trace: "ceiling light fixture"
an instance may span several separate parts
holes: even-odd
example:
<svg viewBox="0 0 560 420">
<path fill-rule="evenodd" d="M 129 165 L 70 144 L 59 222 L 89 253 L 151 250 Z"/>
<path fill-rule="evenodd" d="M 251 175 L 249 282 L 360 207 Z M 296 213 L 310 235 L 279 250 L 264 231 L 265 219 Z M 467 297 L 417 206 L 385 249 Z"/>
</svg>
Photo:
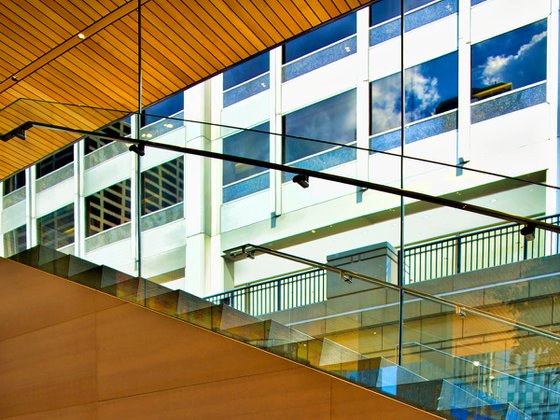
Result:
<svg viewBox="0 0 560 420">
<path fill-rule="evenodd" d="M 86 36 L 82 33 L 80 33 L 77 35 L 79 39 L 83 39 L 82 40 L 86 38 Z"/>
</svg>

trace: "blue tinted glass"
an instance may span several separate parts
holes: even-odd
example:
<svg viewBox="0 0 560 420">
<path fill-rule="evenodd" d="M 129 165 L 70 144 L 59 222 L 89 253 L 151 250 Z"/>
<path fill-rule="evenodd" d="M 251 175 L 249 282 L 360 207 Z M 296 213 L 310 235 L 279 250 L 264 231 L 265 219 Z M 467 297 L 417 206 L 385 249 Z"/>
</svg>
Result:
<svg viewBox="0 0 560 420">
<path fill-rule="evenodd" d="M 242 131 L 242 132 L 229 136 L 223 139 L 223 153 L 238 156 L 261 160 L 265 161 L 269 161 L 269 134 L 251 131 Z M 223 184 L 226 185 L 266 170 L 266 168 L 252 166 L 247 164 L 223 161 Z M 257 130 L 269 132 L 269 123 L 267 122 L 253 128 Z"/>
<path fill-rule="evenodd" d="M 269 71 L 269 53 L 266 52 L 229 69 L 223 73 L 223 89 L 226 90 L 234 86 L 238 85 L 259 75 Z"/>
<path fill-rule="evenodd" d="M 355 89 L 330 98 L 318 103 L 284 116 L 284 134 L 289 135 L 329 141 L 344 144 L 356 141 L 356 93 Z M 332 148 L 331 145 L 286 137 L 284 141 L 284 162 L 290 162 Z"/>
<path fill-rule="evenodd" d="M 479 43 L 472 46 L 472 101 L 478 100 L 544 80 L 546 79 L 546 48 L 547 28 L 546 19 L 541 21 L 528 25 Z"/>
<path fill-rule="evenodd" d="M 160 102 L 145 109 L 143 113 L 142 118 L 141 126 L 145 126 L 161 119 L 164 117 L 170 116 L 182 110 L 184 106 L 184 97 L 183 92 L 180 92 Z"/>
<path fill-rule="evenodd" d="M 370 7 L 370 27 L 396 17 L 400 15 L 400 0 L 382 0 L 375 3 Z M 424 5 L 433 1 L 434 0 L 405 0 L 404 6 L 405 10 L 405 13 Z"/>
<path fill-rule="evenodd" d="M 356 14 L 350 14 L 329 24 L 316 29 L 285 44 L 284 49 L 284 63 L 289 62 L 318 49 L 331 44 L 339 40 L 356 33 Z"/>
<path fill-rule="evenodd" d="M 404 4 L 405 12 L 405 13 L 412 10 L 429 3 L 433 2 L 433 0 L 405 0 L 405 6 Z"/>
<path fill-rule="evenodd" d="M 400 0 L 382 0 L 370 6 L 370 27 L 380 23 L 391 19 L 395 17 L 400 15 Z"/>
<path fill-rule="evenodd" d="M 405 100 L 406 112 L 405 122 L 411 122 L 453 109 L 457 108 L 458 86 L 458 64 L 457 51 L 418 65 L 405 70 L 405 80 L 406 98 Z"/>
<path fill-rule="evenodd" d="M 400 115 L 401 101 L 400 88 L 401 81 L 400 72 L 372 82 L 370 85 L 371 99 L 370 135 L 374 135 L 392 129 L 399 127 L 400 123 Z"/>
</svg>

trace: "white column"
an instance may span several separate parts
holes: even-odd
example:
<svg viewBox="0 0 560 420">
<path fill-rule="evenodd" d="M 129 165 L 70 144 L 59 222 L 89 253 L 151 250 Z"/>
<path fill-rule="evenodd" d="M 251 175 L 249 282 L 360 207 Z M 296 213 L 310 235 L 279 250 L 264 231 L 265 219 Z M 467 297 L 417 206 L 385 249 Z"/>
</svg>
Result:
<svg viewBox="0 0 560 420">
<path fill-rule="evenodd" d="M 270 51 L 270 132 L 275 133 L 282 134 L 282 51 L 283 47 L 279 47 Z M 282 213 L 282 172 L 270 170 L 270 183 L 271 217 L 280 217 Z M 270 161 L 274 163 L 282 163 L 282 136 L 270 136 Z M 274 219 L 272 225 L 275 226 L 275 221 Z"/>
<path fill-rule="evenodd" d="M 548 19 L 547 48 L 547 102 L 550 106 L 550 137 L 548 159 L 548 169 L 546 173 L 546 183 L 553 185 L 560 185 L 560 149 L 558 144 L 560 141 L 560 136 L 558 136 L 558 121 L 559 105 L 558 101 L 559 87 L 559 50 L 560 46 L 559 33 L 559 16 L 560 0 L 551 0 L 551 10 Z M 560 212 L 560 195 L 558 191 L 547 187 L 546 196 L 546 214 L 556 214 Z"/>
<path fill-rule="evenodd" d="M 35 165 L 25 169 L 26 183 L 26 236 L 27 248 L 35 247 L 38 243 L 36 213 L 36 167 Z"/>
<path fill-rule="evenodd" d="M 458 115 L 457 162 L 468 161 L 470 156 L 471 100 L 471 6 L 469 0 L 459 0 L 458 25 Z"/>
<path fill-rule="evenodd" d="M 218 186 L 217 179 L 213 179 L 210 175 L 211 168 L 221 175 L 221 162 L 186 154 L 185 159 L 185 183 L 186 255 L 186 279 L 184 287 L 187 291 L 200 296 L 211 294 L 213 289 L 220 286 L 214 284 L 218 276 L 212 277 L 211 272 L 214 268 L 212 264 L 215 255 L 211 254 L 211 226 L 216 219 L 211 213 L 216 194 L 221 196 L 221 191 Z M 210 112 L 211 81 L 197 85 L 185 92 L 185 119 L 200 121 L 208 121 Z M 186 136 L 186 146 L 190 148 L 207 150 L 211 148 L 210 138 L 217 131 L 207 124 L 187 123 Z M 219 265 L 219 256 L 215 263 Z"/>
<path fill-rule="evenodd" d="M 357 147 L 369 148 L 370 103 L 369 84 L 369 9 L 365 8 L 357 12 L 357 98 Z M 369 175 L 369 152 L 366 150 L 357 150 L 356 169 L 356 178 L 363 180 L 368 180 Z M 361 192 L 358 192 L 358 200 L 361 196 Z"/>
<path fill-rule="evenodd" d="M 85 203 L 83 194 L 84 176 L 83 169 L 85 140 L 81 140 L 74 145 L 74 219 L 74 255 L 82 258 L 84 257 L 86 229 L 85 222 Z"/>
<path fill-rule="evenodd" d="M 138 220 L 138 194 L 139 192 L 137 188 L 138 168 L 138 157 L 136 153 L 129 152 L 129 157 L 131 160 L 130 180 L 131 194 L 130 200 L 131 204 L 131 235 L 130 239 L 131 253 L 134 259 L 133 270 L 134 274 L 138 276 L 138 265 L 141 252 L 138 248 L 137 243 L 138 238 L 141 233 L 138 228 L 139 225 Z M 134 138 L 137 129 L 137 125 L 140 124 L 139 115 L 136 114 L 131 117 L 131 132 Z"/>
</svg>

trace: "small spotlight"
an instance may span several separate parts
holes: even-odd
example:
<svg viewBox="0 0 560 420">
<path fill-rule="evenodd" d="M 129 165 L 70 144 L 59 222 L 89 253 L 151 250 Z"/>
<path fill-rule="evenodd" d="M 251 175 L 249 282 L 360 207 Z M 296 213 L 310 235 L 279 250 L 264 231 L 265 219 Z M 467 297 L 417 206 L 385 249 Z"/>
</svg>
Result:
<svg viewBox="0 0 560 420">
<path fill-rule="evenodd" d="M 344 272 L 340 272 L 340 275 L 341 279 L 345 281 L 346 283 L 351 284 L 352 282 L 352 278 L 348 273 Z"/>
<path fill-rule="evenodd" d="M 82 40 L 86 38 L 86 36 L 82 33 L 80 33 L 77 35 L 79 39 L 83 39 Z"/>
<path fill-rule="evenodd" d="M 462 318 L 466 318 L 467 316 L 468 315 L 464 312 L 464 308 L 459 306 L 456 306 L 455 308 L 455 312 L 458 317 Z"/>
<path fill-rule="evenodd" d="M 133 152 L 139 155 L 140 156 L 144 156 L 145 154 L 145 149 L 144 145 L 140 144 L 134 144 L 129 147 L 129 151 Z"/>
<path fill-rule="evenodd" d="M 533 225 L 528 224 L 521 228 L 520 233 L 524 236 L 527 241 L 533 241 L 535 238 L 535 226 Z"/>
<path fill-rule="evenodd" d="M 309 186 L 309 178 L 307 175 L 301 174 L 297 174 L 299 175 L 295 175 L 292 180 L 293 182 L 298 184 L 299 185 L 303 188 L 308 188 Z"/>
</svg>

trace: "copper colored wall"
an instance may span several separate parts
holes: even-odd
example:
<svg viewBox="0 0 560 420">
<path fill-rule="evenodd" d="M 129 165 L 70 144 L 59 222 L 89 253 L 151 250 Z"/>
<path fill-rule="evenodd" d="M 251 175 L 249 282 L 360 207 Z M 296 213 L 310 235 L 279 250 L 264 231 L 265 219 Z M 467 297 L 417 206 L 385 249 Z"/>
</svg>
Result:
<svg viewBox="0 0 560 420">
<path fill-rule="evenodd" d="M 385 397 L 257 349 L 174 319 L 169 318 L 98 292 L 8 260 L 0 260 L 0 418 L 115 419 L 203 419 L 230 418 L 335 419 L 340 418 L 409 419 L 422 420 L 436 417 Z"/>
</svg>

